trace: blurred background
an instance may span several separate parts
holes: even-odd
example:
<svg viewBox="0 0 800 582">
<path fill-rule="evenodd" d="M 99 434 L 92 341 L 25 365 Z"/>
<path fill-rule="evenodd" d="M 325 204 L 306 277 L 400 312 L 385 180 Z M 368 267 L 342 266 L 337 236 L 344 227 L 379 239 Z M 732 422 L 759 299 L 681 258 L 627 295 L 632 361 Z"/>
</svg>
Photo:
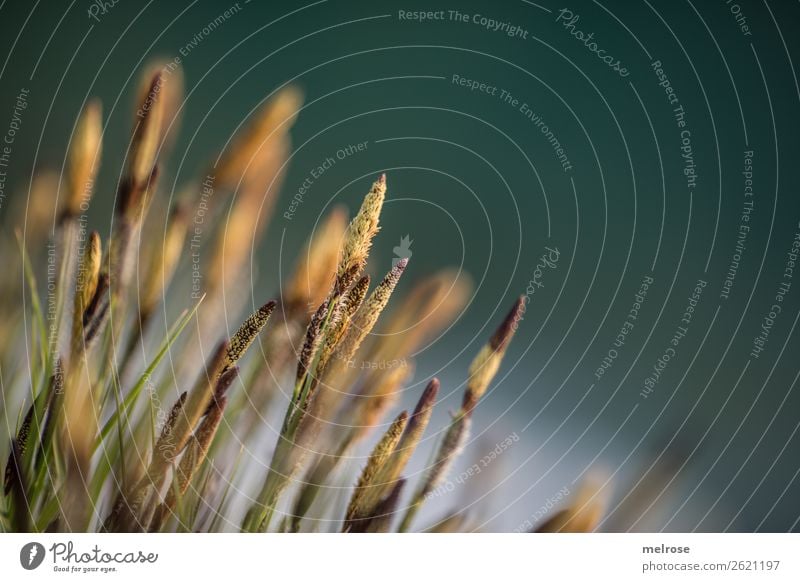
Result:
<svg viewBox="0 0 800 582">
<path fill-rule="evenodd" d="M 440 402 L 410 476 L 422 470 L 448 415 L 459 407 L 468 364 L 518 295 L 527 295 L 527 310 L 496 381 L 476 411 L 471 442 L 439 500 L 426 506 L 422 523 L 464 509 L 482 530 L 514 532 L 577 491 L 582 479 L 592 474 L 611 499 L 603 528 L 615 531 L 798 531 L 800 514 L 800 394 L 798 374 L 800 283 L 793 278 L 800 227 L 798 109 L 800 98 L 796 67 L 800 5 L 780 2 L 572 2 L 566 7 L 549 2 L 280 2 L 109 2 L 35 3 L 10 0 L 0 4 L 0 131 L 5 136 L 0 214 L 4 228 L 12 228 L 8 210 L 28 200 L 33 175 L 47 168 L 61 174 L 77 115 L 91 96 L 103 103 L 104 154 L 88 222 L 106 236 L 128 144 L 141 71 L 155 61 L 172 63 L 186 85 L 159 196 L 170 200 L 208 168 L 269 96 L 289 83 L 303 90 L 306 102 L 291 132 L 292 149 L 283 187 L 263 193 L 274 209 L 262 244 L 251 253 L 250 304 L 274 297 L 302 245 L 324 215 L 339 203 L 354 211 L 378 173 L 386 172 L 390 190 L 370 265 L 376 277 L 401 257 L 412 258 L 403 286 L 451 266 L 474 285 L 468 305 L 455 324 L 416 354 L 417 370 L 402 403 L 412 406 L 431 375 L 442 379 Z M 188 252 L 169 307 L 175 314 L 192 303 Z M 486 470 L 462 480 L 462 472 L 499 447 Z M 57 212 L 53 206 L 28 206 L 28 215 Z"/>
</svg>

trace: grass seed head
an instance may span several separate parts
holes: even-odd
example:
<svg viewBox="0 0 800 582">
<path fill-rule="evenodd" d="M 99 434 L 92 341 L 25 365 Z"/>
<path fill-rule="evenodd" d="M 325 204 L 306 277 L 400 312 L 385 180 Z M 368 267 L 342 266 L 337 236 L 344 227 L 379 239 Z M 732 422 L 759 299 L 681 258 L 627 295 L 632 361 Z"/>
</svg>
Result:
<svg viewBox="0 0 800 582">
<path fill-rule="evenodd" d="M 390 530 L 392 521 L 395 514 L 406 483 L 406 479 L 399 479 L 392 486 L 388 495 L 380 501 L 370 518 L 364 521 L 362 527 L 358 530 L 366 533 L 384 533 Z M 354 524 L 352 531 L 357 528 L 359 524 Z"/>
<path fill-rule="evenodd" d="M 183 71 L 181 67 L 175 67 L 172 61 L 156 60 L 147 64 L 143 70 L 139 85 L 137 103 L 141 105 L 147 102 L 148 96 L 151 90 L 151 82 L 156 74 L 161 74 L 161 81 L 158 91 L 158 99 L 162 105 L 162 120 L 159 140 L 162 157 L 165 149 L 170 149 L 176 138 L 180 127 L 181 111 L 185 104 L 184 83 Z"/>
<path fill-rule="evenodd" d="M 234 189 L 241 178 L 246 172 L 249 166 L 259 165 L 253 161 L 258 158 L 263 149 L 268 149 L 290 129 L 303 102 L 302 92 L 296 87 L 287 85 L 262 106 L 240 137 L 234 140 L 232 147 L 225 153 L 213 171 L 222 186 Z"/>
<path fill-rule="evenodd" d="M 143 190 L 150 179 L 156 163 L 157 156 L 162 139 L 162 126 L 164 109 L 161 97 L 162 86 L 165 81 L 163 73 L 159 71 L 151 79 L 148 89 L 142 97 L 137 112 L 137 119 L 130 151 L 128 172 L 132 190 Z"/>
<path fill-rule="evenodd" d="M 435 377 L 427 385 L 396 446 L 373 480 L 373 486 L 365 494 L 362 503 L 364 513 L 369 514 L 376 512 L 382 499 L 389 495 L 398 480 L 419 443 L 427 426 L 439 388 L 439 381 Z"/>
<path fill-rule="evenodd" d="M 330 304 L 330 300 L 325 300 L 318 308 L 312 317 L 307 327 L 303 344 L 298 359 L 297 371 L 295 377 L 295 385 L 301 383 L 308 373 L 312 361 L 322 340 L 322 330 L 326 315 Z"/>
<path fill-rule="evenodd" d="M 516 302 L 503 321 L 491 338 L 488 344 L 483 347 L 474 359 L 469 368 L 469 378 L 461 409 L 467 414 L 471 414 L 480 399 L 485 393 L 498 370 L 508 345 L 515 332 L 524 308 L 524 297 L 520 297 Z"/>
<path fill-rule="evenodd" d="M 65 211 L 69 216 L 77 216 L 87 206 L 92 194 L 95 178 L 100 166 L 102 146 L 102 115 L 100 102 L 94 98 L 88 102 L 78 121 L 69 150 L 69 193 L 67 199 Z"/>
<path fill-rule="evenodd" d="M 403 258 L 399 261 L 376 287 L 354 315 L 352 322 L 338 349 L 338 356 L 344 363 L 352 360 L 361 344 L 373 328 L 388 302 L 408 263 L 408 259 Z"/>
<path fill-rule="evenodd" d="M 179 464 L 178 479 L 178 491 L 183 495 L 197 470 L 204 461 L 220 423 L 227 403 L 226 393 L 238 375 L 239 371 L 238 367 L 232 367 L 223 372 L 220 376 L 215 389 L 213 398 L 206 411 L 200 424 L 194 433 Z"/>
<path fill-rule="evenodd" d="M 224 371 L 234 366 L 243 355 L 267 323 L 275 307 L 276 302 L 271 300 L 258 309 L 246 319 L 231 339 L 227 352 L 223 370 Z"/>
<path fill-rule="evenodd" d="M 357 275 L 365 266 L 372 242 L 379 229 L 379 219 L 386 193 L 386 177 L 383 173 L 380 178 L 375 182 L 363 201 L 360 209 L 349 225 L 346 234 L 342 252 L 336 274 L 337 282 Z"/>
<path fill-rule="evenodd" d="M 319 305 L 324 299 L 333 282 L 336 270 L 339 253 L 347 224 L 345 211 L 341 208 L 334 208 L 310 241 L 304 251 L 300 256 L 299 264 L 285 288 L 283 299 L 287 311 L 308 309 L 308 305 Z"/>
<path fill-rule="evenodd" d="M 362 305 L 369 287 L 370 279 L 367 275 L 357 281 L 337 304 L 326 329 L 325 336 L 316 373 L 322 380 L 329 360 L 350 327 L 355 314 Z M 344 362 L 337 362 L 340 366 Z"/>
<path fill-rule="evenodd" d="M 408 412 L 402 411 L 375 446 L 362 472 L 351 498 L 345 519 L 344 530 L 348 531 L 356 521 L 368 517 L 367 513 L 370 508 L 365 506 L 369 492 L 369 488 L 373 485 L 373 481 L 394 450 L 401 438 L 408 421 Z"/>
<path fill-rule="evenodd" d="M 93 298 L 83 313 L 83 324 L 84 344 L 87 350 L 95 338 L 97 338 L 107 322 L 110 303 L 110 278 L 108 274 L 100 272 L 98 279 Z"/>
</svg>

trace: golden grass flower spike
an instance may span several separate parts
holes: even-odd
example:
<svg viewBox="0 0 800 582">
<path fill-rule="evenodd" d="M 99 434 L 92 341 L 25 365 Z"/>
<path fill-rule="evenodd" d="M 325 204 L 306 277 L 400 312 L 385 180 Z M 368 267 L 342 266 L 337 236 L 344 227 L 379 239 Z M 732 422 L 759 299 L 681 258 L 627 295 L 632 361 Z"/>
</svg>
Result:
<svg viewBox="0 0 800 582">
<path fill-rule="evenodd" d="M 466 391 L 463 398 L 462 409 L 466 414 L 470 414 L 474 407 L 485 392 L 498 370 L 508 345 L 516 330 L 524 309 L 525 297 L 519 297 L 500 326 L 495 332 L 487 345 L 485 345 L 474 359 L 469 368 L 469 377 Z"/>
<path fill-rule="evenodd" d="M 161 76 L 161 81 L 158 91 L 158 99 L 161 103 L 162 113 L 162 119 L 159 140 L 161 153 L 160 157 L 165 157 L 165 150 L 170 150 L 177 136 L 180 125 L 181 110 L 185 101 L 183 69 L 171 60 L 154 60 L 146 65 L 141 76 L 137 96 L 137 102 L 140 106 L 146 102 L 151 89 L 151 81 L 157 73 Z"/>
<path fill-rule="evenodd" d="M 417 446 L 427 426 L 439 388 L 439 381 L 435 377 L 429 383 L 423 393 L 398 442 L 371 480 L 371 486 L 363 494 L 360 500 L 358 513 L 350 518 L 354 520 L 360 520 L 375 516 L 382 501 L 391 493 Z"/>
<path fill-rule="evenodd" d="M 150 178 L 156 163 L 159 148 L 161 144 L 163 115 L 164 109 L 162 100 L 160 96 L 164 79 L 163 72 L 158 72 L 152 76 L 148 89 L 143 96 L 136 113 L 137 121 L 132 141 L 129 158 L 128 174 L 132 191 L 137 194 L 143 192 Z"/>
<path fill-rule="evenodd" d="M 291 313 L 296 310 L 305 311 L 309 310 L 309 306 L 317 306 L 323 301 L 332 284 L 336 270 L 340 247 L 347 225 L 346 211 L 342 208 L 334 208 L 310 241 L 300 257 L 299 264 L 285 287 L 282 300 L 285 306 L 284 311 Z"/>
<path fill-rule="evenodd" d="M 318 379 L 323 378 L 329 359 L 352 324 L 353 317 L 362 305 L 370 284 L 370 277 L 366 274 L 356 282 L 339 302 L 333 315 L 328 323 L 323 344 L 315 373 Z"/>
<path fill-rule="evenodd" d="M 231 339 L 222 371 L 224 371 L 235 365 L 252 343 L 267 323 L 276 305 L 275 301 L 271 300 L 258 309 L 246 319 Z"/>
<path fill-rule="evenodd" d="M 69 150 L 69 191 L 64 213 L 69 216 L 76 216 L 87 209 L 93 190 L 96 175 L 100 166 L 102 146 L 102 115 L 100 102 L 94 98 L 88 102 L 79 119 Z"/>
<path fill-rule="evenodd" d="M 388 302 L 408 263 L 408 259 L 404 258 L 399 261 L 376 287 L 354 316 L 352 322 L 337 351 L 337 357 L 343 362 L 348 362 L 352 360 L 361 344 L 373 328 Z"/>
<path fill-rule="evenodd" d="M 98 336 L 103 329 L 108 319 L 108 313 L 110 302 L 109 292 L 110 286 L 110 279 L 108 274 L 100 272 L 98 280 L 92 300 L 83 313 L 83 323 L 84 345 L 86 350 Z"/>
<path fill-rule="evenodd" d="M 360 530 L 366 533 L 384 533 L 390 530 L 392 521 L 396 513 L 403 490 L 406 483 L 406 479 L 399 479 L 394 485 L 387 496 L 383 499 L 380 502 L 369 519 L 365 520 L 364 524 Z"/>
<path fill-rule="evenodd" d="M 294 434 L 310 404 L 308 387 L 311 387 L 308 377 L 311 365 L 328 332 L 325 326 L 336 327 L 340 314 L 339 301 L 365 266 L 372 240 L 379 229 L 378 222 L 386 190 L 385 173 L 373 185 L 369 193 L 365 196 L 360 209 L 347 228 L 333 286 L 327 297 L 318 307 L 307 328 L 304 342 L 299 357 L 293 397 L 286 415 L 281 435 L 285 437 L 291 431 L 290 440 L 294 439 Z M 344 362 L 349 358 L 339 358 Z"/>
<path fill-rule="evenodd" d="M 252 162 L 242 169 L 241 181 L 236 183 L 235 197 L 228 213 L 217 230 L 207 269 L 206 286 L 209 302 L 204 316 L 207 327 L 213 328 L 232 308 L 237 309 L 243 305 L 245 296 L 237 291 L 246 273 L 246 262 L 261 239 L 270 220 L 282 181 L 285 175 L 284 168 L 291 148 L 288 136 L 280 135 L 276 140 L 263 148 Z M 219 188 L 224 187 L 219 181 L 215 181 Z M 223 289 L 229 289 L 223 298 Z"/>
<path fill-rule="evenodd" d="M 350 531 L 354 526 L 354 520 L 367 517 L 364 507 L 364 503 L 374 479 L 391 455 L 401 438 L 408 421 L 408 412 L 402 411 L 375 446 L 362 472 L 351 498 L 344 521 L 343 531 Z"/>
<path fill-rule="evenodd" d="M 341 334 L 336 336 L 336 343 L 326 347 L 323 351 L 319 366 L 316 371 L 317 379 L 321 378 L 324 383 L 331 385 L 319 393 L 317 400 L 314 404 L 316 411 L 315 416 L 330 415 L 336 408 L 345 391 L 338 386 L 339 378 L 343 378 L 347 366 L 352 362 L 359 347 L 372 330 L 390 298 L 408 263 L 408 259 L 401 259 L 376 287 L 367 299 L 360 303 L 360 307 L 355 312 Z M 325 368 L 332 353 L 333 354 L 335 367 L 330 370 Z M 334 315 L 339 316 L 338 310 Z"/>
<path fill-rule="evenodd" d="M 119 186 L 116 212 L 119 219 L 115 224 L 110 244 L 107 269 L 110 275 L 112 291 L 116 302 L 114 307 L 115 315 L 122 313 L 127 288 L 132 275 L 135 249 L 133 243 L 140 229 L 145 212 L 156 188 L 159 172 L 156 162 L 162 139 L 163 102 L 160 96 L 164 80 L 162 73 L 158 72 L 151 78 L 148 89 L 141 97 L 136 114 L 135 126 L 128 156 L 128 165 L 126 174 Z"/>
<path fill-rule="evenodd" d="M 336 274 L 336 287 L 339 293 L 344 291 L 365 266 L 372 242 L 379 229 L 379 219 L 387 188 L 385 174 L 382 174 L 378 180 L 374 182 L 369 192 L 364 199 L 358 213 L 353 219 L 348 227 Z"/>
<path fill-rule="evenodd" d="M 423 435 L 431 416 L 440 385 L 438 378 L 433 378 L 426 387 L 411 416 L 400 441 L 375 482 L 384 484 L 392 487 L 399 478 L 417 447 Z"/>
<path fill-rule="evenodd" d="M 268 101 L 264 105 L 242 135 L 235 140 L 232 147 L 228 150 L 217 165 L 213 172 L 222 187 L 235 188 L 245 172 L 264 147 L 267 142 L 273 139 L 278 140 L 290 129 L 303 102 L 302 92 L 295 86 L 287 86 L 281 90 Z"/>
<path fill-rule="evenodd" d="M 114 226 L 114 230 L 109 244 L 108 257 L 105 261 L 104 270 L 109 273 L 113 295 L 118 299 L 116 309 L 120 309 L 125 297 L 129 283 L 132 277 L 136 248 L 133 244 L 136 240 L 136 236 L 140 231 L 146 209 L 155 191 L 159 175 L 157 165 L 152 171 L 149 178 L 142 185 L 135 185 L 130 179 L 120 185 L 119 200 L 116 209 L 119 220 Z"/>
</svg>

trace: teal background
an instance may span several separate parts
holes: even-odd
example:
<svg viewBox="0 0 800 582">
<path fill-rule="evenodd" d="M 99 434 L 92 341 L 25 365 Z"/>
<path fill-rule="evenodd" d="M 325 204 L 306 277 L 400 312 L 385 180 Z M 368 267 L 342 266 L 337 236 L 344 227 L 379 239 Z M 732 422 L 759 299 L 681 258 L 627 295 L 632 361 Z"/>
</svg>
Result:
<svg viewBox="0 0 800 582">
<path fill-rule="evenodd" d="M 518 294 L 524 293 L 546 245 L 560 250 L 558 267 L 545 272 L 494 386 L 476 412 L 472 448 L 488 451 L 513 432 L 521 437 L 499 460 L 500 474 L 459 487 L 442 503 L 462 508 L 496 487 L 478 519 L 489 530 L 515 530 L 562 487 L 571 488 L 587 468 L 604 470 L 613 482 L 609 530 L 797 531 L 800 511 L 797 363 L 800 281 L 794 281 L 759 359 L 749 357 L 752 342 L 772 304 L 800 218 L 798 182 L 798 4 L 741 0 L 751 35 L 743 35 L 726 1 L 552 2 L 365 3 L 330 0 L 314 4 L 252 0 L 205 38 L 182 61 L 187 90 L 182 123 L 160 195 L 169 196 L 201 171 L 264 98 L 289 81 L 303 88 L 307 102 L 292 132 L 294 156 L 263 247 L 253 256 L 254 303 L 278 292 L 279 254 L 286 265 L 330 203 L 343 202 L 353 210 L 379 171 L 388 174 L 389 196 L 373 258 L 374 273 L 387 269 L 402 235 L 414 239 L 409 281 L 448 266 L 461 266 L 477 285 L 469 308 L 448 333 L 420 354 L 416 382 L 405 395 L 411 404 L 431 374 L 443 378 L 443 396 L 432 425 L 440 429 L 460 401 L 467 364 Z M 4 130 L 20 87 L 31 92 L 8 172 L 8 196 L 25 196 L 34 169 L 48 167 L 60 171 L 76 116 L 89 95 L 103 99 L 105 124 L 103 170 L 89 216 L 95 227 L 108 228 L 119 166 L 125 153 L 140 68 L 155 57 L 170 59 L 232 3 L 203 1 L 135 3 L 121 0 L 95 21 L 88 17 L 90 2 L 3 2 L 0 6 L 0 130 Z M 565 173 L 545 137 L 520 111 L 498 98 L 453 84 L 454 74 L 506 89 L 540 114 L 566 151 L 573 169 Z M 734 250 L 743 199 L 743 151 L 753 150 L 754 207 L 745 250 L 728 300 L 719 294 Z M 640 397 L 645 377 L 667 347 L 698 278 L 708 283 L 686 336 L 650 398 Z M 698 174 L 696 189 L 686 189 L 679 131 L 666 96 L 649 64 L 659 59 L 685 110 Z M 398 11 L 423 9 L 480 14 L 521 27 L 528 38 L 512 38 L 470 22 L 399 20 Z M 624 321 L 643 276 L 655 277 L 639 318 L 613 366 L 599 381 L 593 376 Z M 368 149 L 338 162 L 315 181 L 291 222 L 281 216 L 309 171 L 344 146 L 366 141 Z M 621 78 L 555 21 L 564 7 L 581 16 L 575 26 L 624 63 L 631 75 Z M 431 438 L 412 471 L 421 471 Z"/>
</svg>

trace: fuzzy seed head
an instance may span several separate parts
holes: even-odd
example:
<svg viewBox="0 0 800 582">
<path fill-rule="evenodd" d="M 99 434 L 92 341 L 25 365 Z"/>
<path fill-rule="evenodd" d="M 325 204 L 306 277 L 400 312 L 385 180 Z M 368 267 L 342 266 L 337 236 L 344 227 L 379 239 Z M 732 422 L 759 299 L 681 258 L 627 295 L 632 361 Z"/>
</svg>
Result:
<svg viewBox="0 0 800 582">
<path fill-rule="evenodd" d="M 183 391 L 173 406 L 162 428 L 157 444 L 156 449 L 160 443 L 161 444 L 168 439 L 182 410 L 187 398 L 187 392 Z"/>
<path fill-rule="evenodd" d="M 337 304 L 325 332 L 325 339 L 320 356 L 317 374 L 321 375 L 339 343 L 351 324 L 354 315 L 363 302 L 369 287 L 370 277 L 365 275 L 357 282 Z"/>
<path fill-rule="evenodd" d="M 359 523 L 354 523 L 352 531 L 356 530 L 368 533 L 383 533 L 388 532 L 391 526 L 392 519 L 396 513 L 400 498 L 406 483 L 406 479 L 399 479 L 391 488 L 389 492 L 378 504 L 369 519 Z"/>
<path fill-rule="evenodd" d="M 363 504 L 366 508 L 367 514 L 375 511 L 380 501 L 388 495 L 397 482 L 420 441 L 428 424 L 439 387 L 439 380 L 435 378 L 429 382 L 405 428 L 400 440 L 373 481 L 373 486 L 367 493 Z"/>
<path fill-rule="evenodd" d="M 100 272 L 94 294 L 90 303 L 83 313 L 83 326 L 84 344 L 87 349 L 92 342 L 97 337 L 104 327 L 107 321 L 110 304 L 109 289 L 110 291 L 110 279 L 108 274 Z"/>
<path fill-rule="evenodd" d="M 305 377 L 308 372 L 312 361 L 322 340 L 322 327 L 325 320 L 330 302 L 326 299 L 318 308 L 312 317 L 307 327 L 304 342 L 300 352 L 295 380 L 295 384 L 299 384 Z"/>
<path fill-rule="evenodd" d="M 461 409 L 470 415 L 480 399 L 485 393 L 494 377 L 498 371 L 508 345 L 515 332 L 524 307 L 524 297 L 520 297 L 516 302 L 501 324 L 490 339 L 489 343 L 482 348 L 472 362 L 469 369 L 469 378 Z"/>
<path fill-rule="evenodd" d="M 366 262 L 373 239 L 379 229 L 379 219 L 386 192 L 386 182 L 385 175 L 373 184 L 371 189 L 364 199 L 358 213 L 353 219 L 347 229 L 342 253 L 337 270 L 337 279 L 342 279 L 355 268 L 357 274 L 362 270 Z"/>
<path fill-rule="evenodd" d="M 408 414 L 404 410 L 398 416 L 374 448 L 360 477 L 350 501 L 345 521 L 345 529 L 349 529 L 353 520 L 366 517 L 364 502 L 375 477 L 392 453 L 397 445 L 408 422 Z"/>
<path fill-rule="evenodd" d="M 181 108 L 183 107 L 185 99 L 184 88 L 184 75 L 181 67 L 175 67 L 173 60 L 154 60 L 146 65 L 143 71 L 137 94 L 138 98 L 137 103 L 146 103 L 151 87 L 151 79 L 158 73 L 162 73 L 162 82 L 160 86 L 158 98 L 162 105 L 163 112 L 162 117 L 160 142 L 173 142 L 180 125 Z M 162 150 L 168 144 L 162 144 Z"/>
<path fill-rule="evenodd" d="M 434 462 L 427 475 L 422 489 L 417 497 L 424 498 L 438 487 L 446 476 L 454 461 L 461 452 L 468 438 L 471 425 L 471 420 L 469 416 L 459 415 L 452 422 L 438 451 Z"/>
<path fill-rule="evenodd" d="M 317 305 L 323 301 L 332 284 L 336 270 L 339 250 L 347 224 L 345 211 L 341 208 L 335 208 L 329 215 L 321 227 L 308 244 L 301 256 L 299 265 L 287 285 L 284 294 L 284 302 L 288 309 L 306 309 L 308 305 Z"/>
<path fill-rule="evenodd" d="M 408 263 L 408 259 L 404 258 L 398 262 L 378 285 L 364 302 L 354 316 L 352 322 L 337 351 L 340 359 L 345 362 L 351 361 L 360 346 L 372 330 L 388 302 Z"/>
<path fill-rule="evenodd" d="M 223 369 L 224 371 L 234 366 L 243 355 L 267 323 L 276 305 L 276 301 L 269 301 L 246 319 L 231 339 Z"/>
<path fill-rule="evenodd" d="M 235 187 L 250 166 L 257 165 L 256 161 L 263 155 L 263 151 L 273 146 L 273 142 L 282 139 L 291 127 L 303 102 L 302 92 L 294 86 L 287 86 L 281 90 L 261 108 L 241 137 L 237 138 L 231 148 L 218 163 L 214 172 L 221 185 L 230 188 Z"/>
<path fill-rule="evenodd" d="M 137 112 L 137 120 L 130 152 L 129 167 L 129 173 L 131 185 L 135 189 L 143 188 L 149 181 L 156 163 L 157 155 L 161 143 L 163 115 L 163 102 L 160 95 L 164 81 L 163 73 L 159 72 L 153 76 L 148 89 L 139 105 Z"/>
<path fill-rule="evenodd" d="M 69 150 L 69 193 L 66 210 L 69 215 L 76 216 L 81 212 L 81 207 L 87 205 L 92 195 L 95 178 L 100 166 L 100 162 L 102 146 L 102 115 L 100 102 L 95 99 L 88 102 L 82 113 L 77 125 Z"/>
<path fill-rule="evenodd" d="M 155 448 L 155 455 L 145 478 L 154 483 L 162 483 L 165 476 L 165 470 L 185 447 L 193 430 L 211 402 L 218 378 L 224 370 L 228 348 L 227 342 L 220 342 L 205 369 L 189 392 L 179 414 L 177 415 L 170 432 L 170 438 Z"/>
<path fill-rule="evenodd" d="M 185 493 L 198 468 L 202 465 L 221 421 L 227 402 L 227 398 L 223 396 L 215 400 L 194 434 L 191 438 L 181 459 L 176 476 L 180 494 Z"/>
</svg>

